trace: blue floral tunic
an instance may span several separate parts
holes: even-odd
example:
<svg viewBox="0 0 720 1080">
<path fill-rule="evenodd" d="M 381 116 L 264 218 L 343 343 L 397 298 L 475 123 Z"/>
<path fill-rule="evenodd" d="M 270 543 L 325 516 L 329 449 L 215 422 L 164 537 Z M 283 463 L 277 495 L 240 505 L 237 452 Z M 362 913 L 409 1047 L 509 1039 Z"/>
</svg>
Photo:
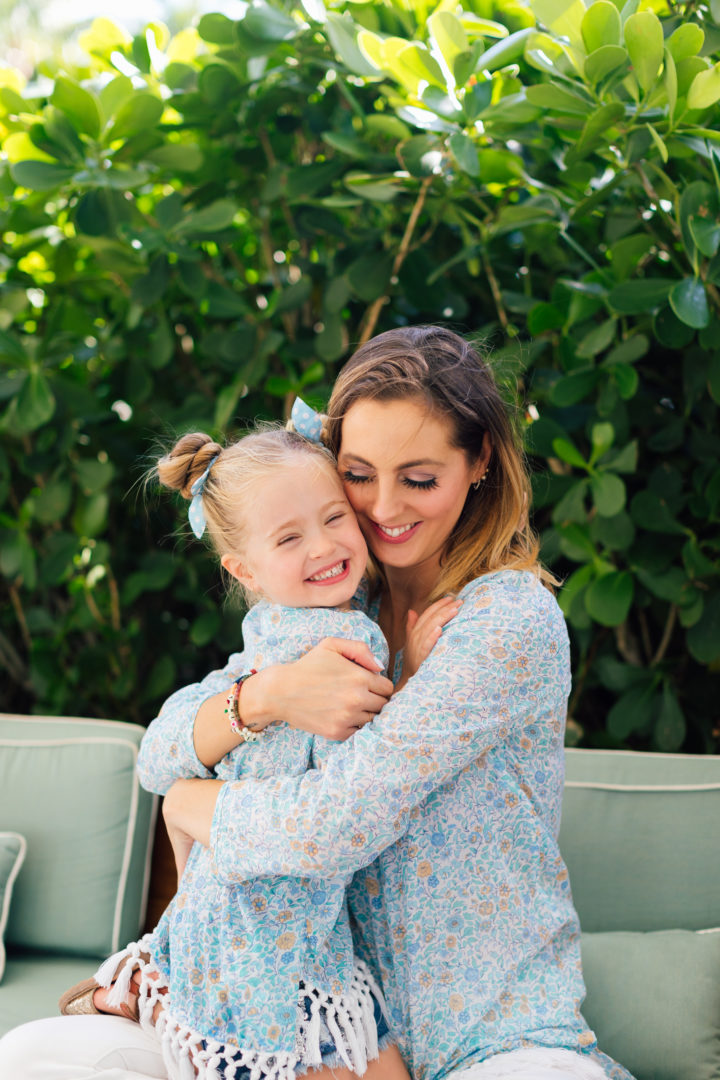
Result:
<svg viewBox="0 0 720 1080">
<path fill-rule="evenodd" d="M 563 781 L 566 704 L 570 686 L 568 637 L 562 615 L 553 597 L 530 572 L 504 571 L 482 576 L 461 590 L 463 605 L 417 673 L 371 723 L 346 742 L 331 745 L 323 770 L 263 779 L 244 777 L 222 787 L 211 828 L 211 871 L 222 884 L 257 882 L 269 876 L 290 875 L 323 881 L 355 872 L 349 896 L 357 950 L 380 975 L 399 1047 L 416 1080 L 435 1080 L 503 1051 L 529 1046 L 564 1048 L 593 1056 L 612 1080 L 627 1080 L 630 1074 L 600 1053 L 579 1009 L 585 993 L 580 966 L 579 929 L 566 870 L 557 847 Z M 175 777 L 199 774 L 191 740 L 196 707 L 228 680 L 216 673 L 173 696 L 157 721 L 175 752 L 159 771 L 157 790 L 166 790 Z"/>
<path fill-rule="evenodd" d="M 153 933 L 142 941 L 170 991 L 164 1005 L 169 1025 L 177 1024 L 193 1032 L 184 1045 L 208 1038 L 246 1052 L 241 1064 L 258 1067 L 265 1076 L 279 1074 L 293 1076 L 295 1067 L 328 1060 L 363 1072 L 367 1056 L 378 1056 L 377 1032 L 364 1030 L 374 1026 L 374 981 L 363 963 L 355 964 L 345 894 L 352 873 L 345 871 L 321 879 L 274 875 L 248 882 L 218 882 L 209 850 L 195 843 L 176 895 Z M 331 609 L 292 609 L 260 602 L 243 621 L 244 652 L 232 658 L 237 674 L 296 659 L 327 636 L 365 641 L 382 666 L 387 666 L 388 647 L 376 624 L 360 611 L 341 612 Z M 214 770 L 216 777 L 231 781 L 248 776 L 258 780 L 322 770 L 332 743 L 280 723 L 267 728 L 259 741 L 241 744 L 227 755 Z M 140 752 L 140 778 L 152 790 L 164 790 L 164 761 L 175 754 L 173 739 L 166 740 L 163 722 L 167 709 L 150 729 Z M 334 1043 L 336 1055 L 319 1050 Z M 309 1023 L 317 1015 L 313 1039 Z M 229 689 L 229 674 L 224 675 L 224 688 Z M 329 1006 L 334 1017 L 327 1027 Z"/>
</svg>

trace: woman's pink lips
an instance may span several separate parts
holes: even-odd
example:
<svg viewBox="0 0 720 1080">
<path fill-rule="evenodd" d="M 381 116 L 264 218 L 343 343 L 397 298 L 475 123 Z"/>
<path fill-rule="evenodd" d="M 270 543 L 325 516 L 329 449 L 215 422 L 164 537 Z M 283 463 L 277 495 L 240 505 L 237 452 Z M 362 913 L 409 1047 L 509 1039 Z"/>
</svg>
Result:
<svg viewBox="0 0 720 1080">
<path fill-rule="evenodd" d="M 382 528 L 376 523 L 370 519 L 369 520 L 374 532 L 384 543 L 393 544 L 402 544 L 414 536 L 421 523 L 417 522 L 409 529 L 396 537 L 388 536 Z"/>
<path fill-rule="evenodd" d="M 341 561 L 344 563 L 344 570 L 339 574 L 317 581 L 306 578 L 307 583 L 316 586 L 328 586 L 344 580 L 349 575 L 350 565 L 350 559 L 339 560 L 320 570 L 316 571 L 316 574 L 322 573 L 331 568 Z M 314 577 L 315 575 L 310 576 Z"/>
</svg>

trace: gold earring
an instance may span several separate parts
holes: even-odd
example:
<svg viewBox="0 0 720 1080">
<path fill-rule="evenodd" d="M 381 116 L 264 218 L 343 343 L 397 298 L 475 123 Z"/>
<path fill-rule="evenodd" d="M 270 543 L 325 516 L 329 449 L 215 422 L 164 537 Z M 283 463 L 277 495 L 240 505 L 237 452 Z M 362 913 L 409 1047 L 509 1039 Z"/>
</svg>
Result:
<svg viewBox="0 0 720 1080">
<path fill-rule="evenodd" d="M 476 490 L 481 486 L 479 485 L 486 480 L 486 473 L 483 473 L 481 477 L 476 481 L 472 483 L 472 487 Z"/>
</svg>

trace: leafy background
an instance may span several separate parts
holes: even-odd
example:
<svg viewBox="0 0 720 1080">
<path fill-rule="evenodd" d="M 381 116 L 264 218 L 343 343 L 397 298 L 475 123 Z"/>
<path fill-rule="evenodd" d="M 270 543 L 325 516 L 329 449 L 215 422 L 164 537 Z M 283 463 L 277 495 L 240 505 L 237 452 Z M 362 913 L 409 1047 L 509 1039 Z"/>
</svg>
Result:
<svg viewBox="0 0 720 1080">
<path fill-rule="evenodd" d="M 224 603 L 216 569 L 203 546 L 185 541 L 178 506 L 142 489 L 142 476 L 159 444 L 192 427 L 232 437 L 248 418 L 282 416 L 296 393 L 322 404 L 339 366 L 359 341 L 396 324 L 443 322 L 483 343 L 526 437 L 545 561 L 566 581 L 559 598 L 570 625 L 574 671 L 569 739 L 584 745 L 716 753 L 720 744 L 716 680 L 720 659 L 720 424 L 720 2 L 509 0 L 255 3 L 238 20 L 211 13 L 177 34 L 156 23 L 134 36 L 102 18 L 80 37 L 81 61 L 43 61 L 31 81 L 9 66 L 0 70 L 0 457 L 0 653 L 7 709 L 150 720 L 166 693 L 219 663 L 239 644 L 241 613 Z"/>
</svg>

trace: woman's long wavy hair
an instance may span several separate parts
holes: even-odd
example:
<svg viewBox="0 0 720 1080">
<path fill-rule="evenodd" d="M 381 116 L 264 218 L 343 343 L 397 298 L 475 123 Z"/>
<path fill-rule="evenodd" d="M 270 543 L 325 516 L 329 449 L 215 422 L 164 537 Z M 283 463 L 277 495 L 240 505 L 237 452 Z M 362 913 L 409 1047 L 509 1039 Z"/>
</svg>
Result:
<svg viewBox="0 0 720 1080">
<path fill-rule="evenodd" d="M 530 483 L 520 442 L 487 363 L 469 343 L 452 331 L 440 327 L 422 326 L 394 329 L 381 334 L 360 347 L 339 373 L 328 407 L 326 442 L 337 457 L 341 447 L 343 418 L 355 403 L 365 400 L 390 401 L 410 399 L 421 400 L 432 414 L 450 420 L 452 445 L 462 450 L 472 464 L 482 451 L 484 435 L 488 434 L 492 449 L 485 480 L 469 490 L 463 509 L 441 557 L 441 574 L 429 602 L 447 593 L 455 593 L 477 576 L 501 569 L 532 570 L 548 588 L 557 582 L 538 561 L 539 541 L 529 525 Z M 382 577 L 382 567 L 375 562 L 375 568 Z"/>
</svg>

